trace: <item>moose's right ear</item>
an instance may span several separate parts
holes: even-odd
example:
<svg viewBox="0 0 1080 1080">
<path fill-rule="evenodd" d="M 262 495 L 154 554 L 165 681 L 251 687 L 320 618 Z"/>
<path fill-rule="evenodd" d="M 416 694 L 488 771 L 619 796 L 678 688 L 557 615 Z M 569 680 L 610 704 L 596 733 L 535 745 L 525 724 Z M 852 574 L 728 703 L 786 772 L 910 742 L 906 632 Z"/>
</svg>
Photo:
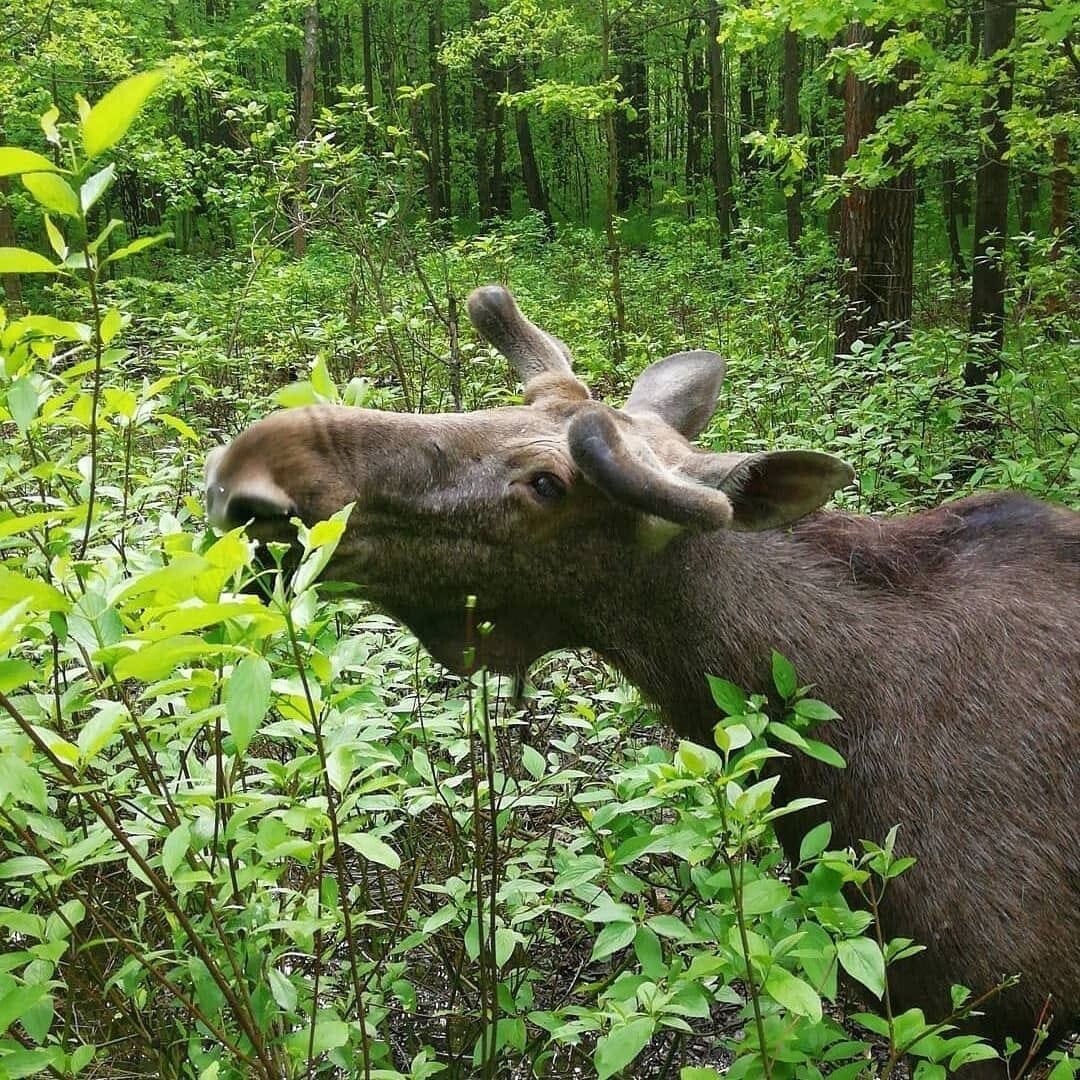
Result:
<svg viewBox="0 0 1080 1080">
<path fill-rule="evenodd" d="M 654 363 L 639 376 L 624 407 L 624 411 L 631 414 L 649 412 L 657 415 L 686 438 L 692 439 L 704 429 L 714 412 L 725 369 L 724 359 L 714 352 L 699 350 L 674 354 Z"/>
</svg>

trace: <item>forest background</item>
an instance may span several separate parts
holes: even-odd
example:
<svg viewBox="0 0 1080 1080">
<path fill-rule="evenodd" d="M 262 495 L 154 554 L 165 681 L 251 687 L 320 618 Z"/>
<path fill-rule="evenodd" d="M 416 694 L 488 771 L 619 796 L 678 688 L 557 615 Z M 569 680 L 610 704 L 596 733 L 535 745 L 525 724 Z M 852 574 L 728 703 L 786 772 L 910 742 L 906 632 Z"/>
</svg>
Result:
<svg viewBox="0 0 1080 1080">
<path fill-rule="evenodd" d="M 209 533 L 199 495 L 204 452 L 274 406 L 327 400 L 404 410 L 471 409 L 515 400 L 510 372 L 467 326 L 462 299 L 481 282 L 509 283 L 529 316 L 567 342 L 593 392 L 617 402 L 647 363 L 682 348 L 712 347 L 729 361 L 721 409 L 703 438 L 718 449 L 815 446 L 851 460 L 859 482 L 840 502 L 865 512 L 920 507 L 975 488 L 1009 486 L 1075 505 L 1079 494 L 1080 260 L 1073 193 L 1080 154 L 1080 4 L 1075 0 L 756 0 L 700 3 L 204 0 L 0 3 L 0 552 L 0 928 L 0 1076 L 683 1076 L 887 1076 L 912 1052 L 925 1080 L 994 1052 L 951 1028 L 976 999 L 959 996 L 951 1018 L 889 1012 L 886 971 L 914 946 L 889 940 L 839 890 L 903 872 L 902 830 L 857 853 L 830 852 L 828 830 L 811 830 L 800 854 L 811 892 L 791 887 L 768 840 L 772 789 L 761 773 L 765 737 L 829 756 L 805 731 L 833 714 L 774 656 L 787 727 L 718 678 L 719 753 L 669 742 L 633 692 L 586 655 L 549 658 L 528 688 L 447 677 L 398 628 L 354 599 L 310 584 L 335 530 L 308 537 L 311 572 L 262 600 L 238 590 L 254 571 L 243 539 Z M 839 969 L 881 1004 L 845 1019 Z M 1036 1056 L 1031 1045 L 1007 1048 L 1017 1078 Z M 1074 1075 L 1076 1060 L 1057 1056 L 1054 1080 Z"/>
</svg>

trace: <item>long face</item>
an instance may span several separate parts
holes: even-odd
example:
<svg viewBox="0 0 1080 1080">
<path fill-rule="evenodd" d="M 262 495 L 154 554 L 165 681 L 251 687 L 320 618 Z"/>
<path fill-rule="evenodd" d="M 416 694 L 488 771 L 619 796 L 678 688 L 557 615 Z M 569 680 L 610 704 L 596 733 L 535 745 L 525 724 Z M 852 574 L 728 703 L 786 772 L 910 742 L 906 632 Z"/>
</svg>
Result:
<svg viewBox="0 0 1080 1080">
<path fill-rule="evenodd" d="M 347 530 L 323 576 L 358 583 L 377 602 L 411 627 L 440 662 L 462 670 L 474 656 L 498 670 L 520 670 L 551 649 L 587 644 L 590 598 L 625 574 L 629 559 L 660 551 L 681 529 L 770 528 L 807 514 L 852 477 L 849 467 L 828 455 L 802 451 L 747 455 L 698 452 L 689 443 L 712 415 L 723 372 L 722 360 L 710 352 L 681 353 L 656 363 L 639 378 L 623 410 L 596 403 L 572 373 L 566 347 L 525 319 L 506 290 L 488 286 L 469 297 L 469 312 L 477 330 L 511 360 L 525 384 L 525 406 L 426 417 L 323 405 L 271 414 L 210 455 L 205 473 L 209 520 L 220 529 L 245 524 L 254 540 L 295 540 L 294 517 L 310 525 L 353 503 Z M 468 596 L 477 597 L 477 610 L 466 613 Z M 480 637 L 475 628 L 485 621 L 493 628 Z"/>
</svg>

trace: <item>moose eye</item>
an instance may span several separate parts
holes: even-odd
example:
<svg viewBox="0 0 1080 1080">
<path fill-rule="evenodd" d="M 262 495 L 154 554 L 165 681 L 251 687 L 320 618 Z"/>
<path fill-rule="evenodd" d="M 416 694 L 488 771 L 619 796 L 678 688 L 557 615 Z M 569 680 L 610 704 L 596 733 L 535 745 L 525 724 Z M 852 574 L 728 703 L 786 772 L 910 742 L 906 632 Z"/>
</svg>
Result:
<svg viewBox="0 0 1080 1080">
<path fill-rule="evenodd" d="M 566 487 L 563 481 L 552 473 L 542 472 L 532 478 L 530 485 L 537 496 L 546 501 L 554 501 L 563 497 L 566 493 Z"/>
</svg>

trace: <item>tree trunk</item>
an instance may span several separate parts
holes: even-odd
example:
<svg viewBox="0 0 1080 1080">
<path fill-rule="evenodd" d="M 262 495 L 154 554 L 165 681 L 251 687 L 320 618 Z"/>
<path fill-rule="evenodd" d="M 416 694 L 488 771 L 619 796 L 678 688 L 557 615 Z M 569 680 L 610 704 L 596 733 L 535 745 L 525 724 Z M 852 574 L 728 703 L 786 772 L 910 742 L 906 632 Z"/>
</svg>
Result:
<svg viewBox="0 0 1080 1080">
<path fill-rule="evenodd" d="M 0 180 L 0 247 L 16 247 L 13 218 L 8 201 L 11 189 L 10 176 L 2 176 Z M 0 278 L 5 305 L 9 318 L 21 312 L 22 303 L 21 284 L 20 276 L 15 273 L 4 273 Z"/>
<path fill-rule="evenodd" d="M 848 354 L 857 340 L 872 344 L 886 332 L 905 338 L 910 332 L 912 301 L 915 189 L 913 169 L 908 166 L 887 182 L 874 188 L 854 187 L 841 203 L 839 256 L 842 263 L 842 292 L 845 303 L 838 322 L 836 355 Z M 849 72 L 845 84 L 845 160 L 855 154 L 862 140 L 873 132 L 879 119 L 904 100 L 898 84 L 914 75 L 912 64 L 905 62 L 898 67 L 894 79 L 877 85 L 861 81 Z M 869 43 L 873 54 L 878 55 L 889 31 L 879 30 L 872 35 L 860 24 L 851 24 L 848 33 L 848 44 Z"/>
<path fill-rule="evenodd" d="M 607 260 L 609 265 L 613 311 L 612 326 L 612 358 L 616 368 L 621 368 L 626 362 L 626 314 L 621 279 L 621 239 L 615 225 L 619 170 L 618 147 L 614 114 L 610 109 L 605 111 L 603 121 L 607 155 L 605 203 L 605 231 Z M 605 82 L 611 78 L 611 58 L 612 28 L 608 0 L 601 0 L 601 77 Z"/>
<path fill-rule="evenodd" d="M 692 194 L 702 176 L 702 150 L 706 134 L 705 123 L 709 108 L 709 92 L 703 53 L 697 40 L 700 30 L 699 20 L 692 16 L 688 21 L 685 43 L 682 56 L 682 77 L 686 106 L 685 182 L 688 193 Z"/>
<path fill-rule="evenodd" d="M 529 206 L 542 217 L 547 234 L 552 236 L 553 224 L 549 202 L 537 161 L 527 109 L 517 106 L 514 110 L 515 130 L 521 163 L 523 184 Z M 509 85 L 513 94 L 525 91 L 526 83 L 523 62 L 519 60 L 511 64 L 509 72 Z"/>
<path fill-rule="evenodd" d="M 373 48 L 371 6 L 370 0 L 364 0 L 361 9 L 361 42 L 363 69 L 363 82 L 368 107 L 373 106 L 375 102 L 374 86 L 375 82 L 375 71 L 373 59 Z"/>
<path fill-rule="evenodd" d="M 946 159 L 942 166 L 942 197 L 943 215 L 955 277 L 966 282 L 968 274 L 961 247 L 958 223 L 957 186 L 955 164 L 951 159 Z"/>
<path fill-rule="evenodd" d="M 708 9 L 708 47 L 710 131 L 712 144 L 712 173 L 715 195 L 717 220 L 722 246 L 726 248 L 730 240 L 733 212 L 732 177 L 732 166 L 724 78 L 722 49 L 718 40 L 719 28 L 719 5 L 713 0 Z"/>
<path fill-rule="evenodd" d="M 305 254 L 307 245 L 307 229 L 305 200 L 310 171 L 310 162 L 305 144 L 310 143 L 313 132 L 315 72 L 317 53 L 319 19 L 317 2 L 308 4 L 305 10 L 304 33 L 301 60 L 301 73 L 300 94 L 297 125 L 297 141 L 300 147 L 301 156 L 297 171 L 296 184 L 298 196 L 296 204 L 296 219 L 294 235 L 294 254 L 299 258 Z"/>
<path fill-rule="evenodd" d="M 488 64 L 486 57 L 480 56 L 477 61 L 473 79 L 473 123 L 475 132 L 474 145 L 474 163 L 476 178 L 478 217 L 482 221 L 490 220 L 495 214 L 492 194 L 491 127 L 490 107 L 486 75 Z M 469 0 L 469 12 L 470 24 L 474 26 L 487 16 L 487 10 L 483 0 Z"/>
<path fill-rule="evenodd" d="M 449 196 L 443 159 L 442 117 L 448 107 L 445 100 L 447 92 L 445 69 L 438 59 L 438 51 L 442 44 L 443 32 L 442 0 L 431 0 L 428 12 L 427 33 L 429 76 L 435 90 L 427 103 L 428 126 L 426 176 L 430 217 L 434 222 L 445 218 L 449 211 Z"/>
<path fill-rule="evenodd" d="M 1069 135 L 1063 131 L 1055 135 L 1053 142 L 1049 231 L 1052 238 L 1051 259 L 1056 260 L 1061 258 L 1069 216 L 1069 193 L 1071 177 L 1069 166 Z"/>
<path fill-rule="evenodd" d="M 630 117 L 624 109 L 618 110 L 614 117 L 619 167 L 616 198 L 618 212 L 624 212 L 643 195 L 647 193 L 649 185 L 649 107 L 647 74 L 641 30 L 629 25 L 625 14 L 613 25 L 611 48 L 619 64 L 619 76 L 623 96 L 629 103 L 634 115 Z"/>
<path fill-rule="evenodd" d="M 1007 153 L 1009 145 L 1005 117 L 1012 104 L 1013 86 L 1013 64 L 1007 52 L 1014 38 L 1016 15 L 1015 0 L 984 0 L 982 56 L 992 67 L 990 87 L 985 98 L 976 186 L 970 329 L 977 351 L 965 368 L 964 379 L 967 386 L 983 385 L 1000 372 L 1004 333 L 1006 281 L 1004 258 L 1008 229 L 1009 168 Z"/>
<path fill-rule="evenodd" d="M 800 122 L 799 99 L 801 72 L 800 40 L 794 30 L 788 29 L 784 33 L 783 48 L 782 110 L 782 129 L 785 136 L 794 137 L 800 133 Z M 802 208 L 802 178 L 798 177 L 790 182 L 791 191 L 785 194 L 788 244 L 797 249 L 803 229 Z"/>
</svg>

